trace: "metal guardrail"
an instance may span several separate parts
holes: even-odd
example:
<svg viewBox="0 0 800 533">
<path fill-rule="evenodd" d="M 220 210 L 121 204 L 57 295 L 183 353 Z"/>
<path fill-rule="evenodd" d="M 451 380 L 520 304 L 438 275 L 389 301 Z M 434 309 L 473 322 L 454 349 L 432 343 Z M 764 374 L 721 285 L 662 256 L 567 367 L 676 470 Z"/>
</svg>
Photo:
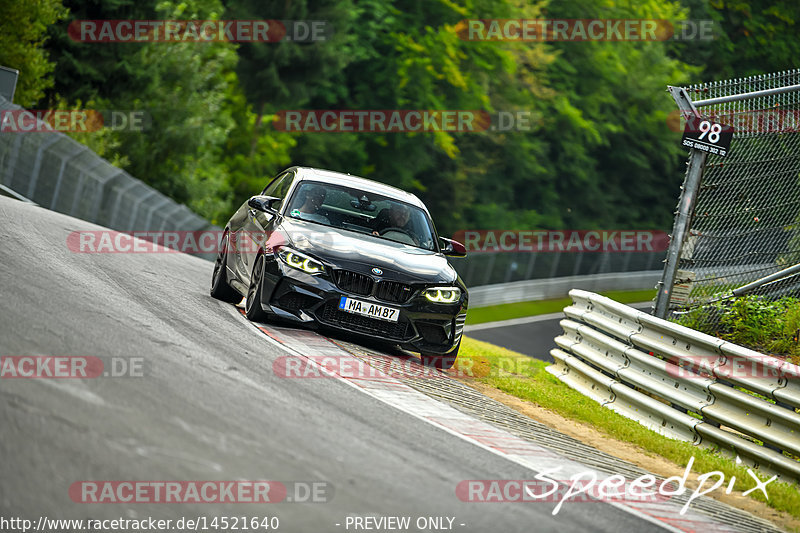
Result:
<svg viewBox="0 0 800 533">
<path fill-rule="evenodd" d="M 9 197 L 29 204 L 38 205 L 36 203 L 15 191 L 9 188 L 4 185 L 0 184 L 0 196 Z"/>
<path fill-rule="evenodd" d="M 484 252 L 474 251 L 468 247 L 467 257 L 451 263 L 468 286 L 485 286 L 535 280 L 626 272 L 639 272 L 657 269 L 661 272 L 667 251 L 633 252 L 616 252 L 612 251 L 598 252 L 536 252 L 514 251 Z M 456 234 L 456 239 L 463 238 Z"/>
<path fill-rule="evenodd" d="M 731 452 L 761 471 L 800 481 L 800 390 L 800 366 L 772 357 L 655 317 L 594 293 L 573 289 L 569 293 L 574 303 L 563 310 L 567 318 L 560 322 L 564 332 L 554 340 L 559 347 L 550 351 L 556 362 L 546 370 L 568 385 L 605 406 L 665 436 Z"/>
<path fill-rule="evenodd" d="M 14 196 L 22 196 L 46 208 L 123 232 L 176 230 L 191 231 L 215 229 L 208 221 L 103 159 L 84 145 L 59 132 L 28 132 L 0 131 L 0 183 L 7 189 L 15 192 Z M 23 111 L 20 107 L 0 96 L 0 111 Z"/>
<path fill-rule="evenodd" d="M 567 276 L 514 282 L 480 286 L 469 288 L 470 307 L 478 307 L 535 300 L 561 298 L 566 297 L 572 288 L 580 288 L 585 290 L 600 291 L 653 289 L 655 295 L 655 285 L 662 275 L 660 271 L 618 272 L 577 276 Z"/>
</svg>

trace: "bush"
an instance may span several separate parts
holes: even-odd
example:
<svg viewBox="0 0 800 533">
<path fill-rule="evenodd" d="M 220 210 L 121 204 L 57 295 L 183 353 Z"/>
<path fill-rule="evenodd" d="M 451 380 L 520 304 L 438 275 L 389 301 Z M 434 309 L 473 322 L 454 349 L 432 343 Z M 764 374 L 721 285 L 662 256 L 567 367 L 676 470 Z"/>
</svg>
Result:
<svg viewBox="0 0 800 533">
<path fill-rule="evenodd" d="M 760 296 L 751 295 L 729 300 L 725 300 L 694 310 L 674 320 L 680 324 L 759 351 L 786 358 L 796 364 L 800 363 L 800 346 L 798 342 L 800 335 L 800 299 L 789 297 L 773 300 Z"/>
</svg>

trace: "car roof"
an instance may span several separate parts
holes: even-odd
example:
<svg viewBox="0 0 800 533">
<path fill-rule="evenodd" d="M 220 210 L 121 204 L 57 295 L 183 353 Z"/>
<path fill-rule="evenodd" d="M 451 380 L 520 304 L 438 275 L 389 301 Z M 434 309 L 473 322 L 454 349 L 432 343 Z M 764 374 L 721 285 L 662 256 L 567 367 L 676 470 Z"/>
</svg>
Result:
<svg viewBox="0 0 800 533">
<path fill-rule="evenodd" d="M 427 212 L 426 206 L 414 195 L 398 188 L 368 179 L 328 170 L 306 167 L 293 167 L 286 170 L 297 170 L 297 175 L 299 180 L 312 180 L 322 182 L 348 186 L 370 192 L 402 201 L 420 208 Z"/>
</svg>

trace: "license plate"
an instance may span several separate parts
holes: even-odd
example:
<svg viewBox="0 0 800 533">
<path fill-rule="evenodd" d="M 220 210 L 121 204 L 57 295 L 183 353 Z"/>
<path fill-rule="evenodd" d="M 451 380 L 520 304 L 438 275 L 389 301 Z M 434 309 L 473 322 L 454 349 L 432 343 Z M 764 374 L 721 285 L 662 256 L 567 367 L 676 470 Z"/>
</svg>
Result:
<svg viewBox="0 0 800 533">
<path fill-rule="evenodd" d="M 346 297 L 340 297 L 339 309 L 343 311 L 382 320 L 392 322 L 397 322 L 399 317 L 399 309 L 389 307 L 380 305 L 365 301 L 358 300 Z"/>
</svg>

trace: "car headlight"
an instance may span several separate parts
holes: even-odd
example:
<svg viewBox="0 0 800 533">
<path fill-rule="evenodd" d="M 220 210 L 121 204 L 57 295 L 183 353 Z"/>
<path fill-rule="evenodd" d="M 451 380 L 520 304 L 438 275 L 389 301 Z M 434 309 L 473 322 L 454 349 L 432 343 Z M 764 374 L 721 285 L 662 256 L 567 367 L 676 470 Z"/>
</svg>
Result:
<svg viewBox="0 0 800 533">
<path fill-rule="evenodd" d="M 281 247 L 278 251 L 278 255 L 285 264 L 291 267 L 310 274 L 318 274 L 324 272 L 324 267 L 322 264 L 306 255 L 286 247 Z"/>
<path fill-rule="evenodd" d="M 456 287 L 437 287 L 435 288 L 430 288 L 425 290 L 423 294 L 429 301 L 437 303 L 453 303 L 459 300 L 461 295 L 461 290 Z"/>
</svg>

